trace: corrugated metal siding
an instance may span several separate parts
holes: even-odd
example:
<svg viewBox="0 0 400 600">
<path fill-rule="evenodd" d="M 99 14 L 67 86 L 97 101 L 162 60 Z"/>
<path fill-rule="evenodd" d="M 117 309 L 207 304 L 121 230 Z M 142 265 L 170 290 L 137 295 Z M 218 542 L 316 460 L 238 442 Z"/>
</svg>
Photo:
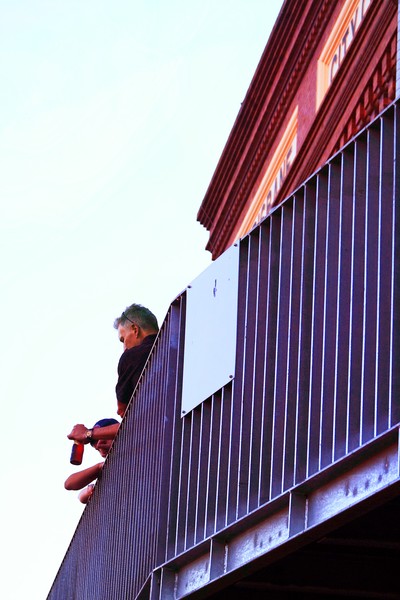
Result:
<svg viewBox="0 0 400 600">
<path fill-rule="evenodd" d="M 48 599 L 52 600 L 134 598 L 154 568 L 172 560 L 223 529 L 399 423 L 399 323 L 399 278 L 398 155 L 399 143 L 398 106 L 394 105 L 332 159 L 240 243 L 237 361 L 234 380 L 181 419 L 180 410 L 185 310 L 185 293 L 172 305 L 133 404 L 126 417 L 93 498 L 84 513 Z"/>
</svg>

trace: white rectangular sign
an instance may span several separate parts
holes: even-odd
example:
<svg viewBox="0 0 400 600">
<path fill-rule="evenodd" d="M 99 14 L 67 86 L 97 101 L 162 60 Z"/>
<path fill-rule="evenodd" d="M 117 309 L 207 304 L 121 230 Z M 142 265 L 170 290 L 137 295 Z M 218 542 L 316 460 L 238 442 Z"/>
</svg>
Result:
<svg viewBox="0 0 400 600">
<path fill-rule="evenodd" d="M 186 414 L 233 379 L 235 373 L 238 293 L 239 245 L 235 244 L 225 252 L 187 287 L 187 297 L 183 375 L 182 408 L 182 415 Z"/>
</svg>

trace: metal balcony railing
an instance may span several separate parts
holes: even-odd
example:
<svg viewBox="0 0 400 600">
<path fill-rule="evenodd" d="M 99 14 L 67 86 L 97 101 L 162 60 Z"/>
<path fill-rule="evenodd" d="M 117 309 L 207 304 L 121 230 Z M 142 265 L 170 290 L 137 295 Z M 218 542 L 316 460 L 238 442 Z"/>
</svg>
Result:
<svg viewBox="0 0 400 600">
<path fill-rule="evenodd" d="M 399 121 L 399 105 L 394 103 L 240 242 L 236 362 L 235 379 L 182 418 L 180 414 L 185 328 L 185 292 L 172 304 L 92 498 L 84 512 L 47 599 L 52 600 L 97 600 L 184 597 L 238 566 L 225 542 L 252 525 L 276 505 L 280 510 L 289 494 L 360 452 L 393 431 L 400 420 L 400 322 Z M 294 507 L 292 495 L 289 515 L 269 538 L 288 537 L 300 530 L 290 524 Z M 266 545 L 257 549 L 257 555 L 268 551 L 268 535 Z"/>
</svg>

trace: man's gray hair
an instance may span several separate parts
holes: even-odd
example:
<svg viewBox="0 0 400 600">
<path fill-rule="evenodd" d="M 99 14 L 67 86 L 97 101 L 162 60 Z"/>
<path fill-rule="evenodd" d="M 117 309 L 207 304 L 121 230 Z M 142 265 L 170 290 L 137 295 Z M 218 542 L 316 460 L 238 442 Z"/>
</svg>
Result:
<svg viewBox="0 0 400 600">
<path fill-rule="evenodd" d="M 159 329 L 157 319 L 153 313 L 147 308 L 139 304 L 132 304 L 123 311 L 120 317 L 117 317 L 114 322 L 114 328 L 118 329 L 119 324 L 123 326 L 128 322 L 136 324 L 143 329 L 158 332 Z"/>
</svg>

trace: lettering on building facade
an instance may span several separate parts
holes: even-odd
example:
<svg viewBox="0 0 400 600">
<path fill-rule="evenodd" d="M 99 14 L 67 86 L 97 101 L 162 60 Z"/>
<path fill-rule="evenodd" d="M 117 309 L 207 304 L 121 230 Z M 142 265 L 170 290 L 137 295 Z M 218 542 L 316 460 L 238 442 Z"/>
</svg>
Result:
<svg viewBox="0 0 400 600">
<path fill-rule="evenodd" d="M 255 193 L 249 209 L 242 222 L 237 238 L 243 237 L 255 226 L 259 224 L 262 219 L 268 215 L 276 199 L 296 155 L 297 151 L 297 127 L 298 107 L 296 107 L 283 134 L 280 142 L 270 161 L 267 169 L 258 188 Z"/>
<path fill-rule="evenodd" d="M 317 108 L 318 108 L 338 71 L 359 28 L 365 16 L 367 11 L 373 0 L 347 0 L 335 24 L 322 52 L 318 62 L 317 89 Z"/>
<path fill-rule="evenodd" d="M 288 150 L 280 166 L 277 174 L 266 196 L 252 226 L 258 225 L 261 220 L 267 215 L 277 196 L 279 191 L 280 190 L 292 163 L 296 152 L 296 138 L 295 138 Z"/>
</svg>

